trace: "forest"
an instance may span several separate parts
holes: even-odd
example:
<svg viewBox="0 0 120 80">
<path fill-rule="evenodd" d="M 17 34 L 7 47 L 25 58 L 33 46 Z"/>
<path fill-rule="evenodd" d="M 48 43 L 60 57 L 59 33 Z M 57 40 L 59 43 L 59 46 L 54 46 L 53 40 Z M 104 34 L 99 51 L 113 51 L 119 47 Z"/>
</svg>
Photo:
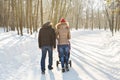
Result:
<svg viewBox="0 0 120 80">
<path fill-rule="evenodd" d="M 12 31 L 17 31 L 18 36 L 19 35 L 23 35 L 23 30 L 26 29 L 26 31 L 28 34 L 32 34 L 33 32 L 37 32 L 40 27 L 47 21 L 51 21 L 53 24 L 54 29 L 55 27 L 55 26 L 59 21 L 61 18 L 65 18 L 69 23 L 71 29 L 74 28 L 77 30 L 78 29 L 90 29 L 92 30 L 97 28 L 98 29 L 105 29 L 103 30 L 109 29 L 111 32 L 113 36 L 114 34 L 114 33 L 120 30 L 120 0 L 0 0 L 0 26 L 2 29 L 3 27 L 5 32 Z"/>
</svg>

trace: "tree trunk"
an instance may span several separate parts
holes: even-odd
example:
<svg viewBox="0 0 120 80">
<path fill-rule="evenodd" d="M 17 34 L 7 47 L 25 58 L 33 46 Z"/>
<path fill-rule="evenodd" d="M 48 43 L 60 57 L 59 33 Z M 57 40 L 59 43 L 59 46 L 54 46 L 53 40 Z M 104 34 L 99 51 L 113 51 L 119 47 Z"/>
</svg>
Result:
<svg viewBox="0 0 120 80">
<path fill-rule="evenodd" d="M 40 8 L 41 14 L 41 27 L 43 24 L 43 3 L 42 2 L 44 1 L 41 0 L 41 10 Z"/>
</svg>

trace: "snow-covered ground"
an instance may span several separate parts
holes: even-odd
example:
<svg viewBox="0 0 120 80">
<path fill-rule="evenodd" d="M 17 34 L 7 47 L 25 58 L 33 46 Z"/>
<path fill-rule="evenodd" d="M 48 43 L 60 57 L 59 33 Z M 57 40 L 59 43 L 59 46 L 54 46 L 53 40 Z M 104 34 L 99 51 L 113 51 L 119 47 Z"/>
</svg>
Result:
<svg viewBox="0 0 120 80">
<path fill-rule="evenodd" d="M 109 31 L 99 30 L 92 30 L 94 31 L 88 30 L 71 30 L 72 38 L 70 41 L 71 41 L 71 52 L 70 59 L 72 62 L 72 67 L 71 67 L 69 72 L 62 73 L 61 71 L 61 67 L 60 63 L 58 69 L 56 66 L 56 62 L 58 59 L 58 55 L 57 50 L 54 50 L 53 60 L 53 65 L 54 69 L 52 71 L 48 70 L 47 66 L 48 64 L 48 56 L 46 59 L 46 71 L 45 75 L 41 75 L 40 64 L 41 52 L 39 48 L 38 47 L 37 34 L 30 35 L 26 34 L 23 35 L 25 36 L 20 36 L 15 33 L 17 32 L 12 32 L 0 33 L 0 80 L 120 80 L 120 33 L 116 33 L 115 36 L 111 36 L 111 34 Z"/>
</svg>

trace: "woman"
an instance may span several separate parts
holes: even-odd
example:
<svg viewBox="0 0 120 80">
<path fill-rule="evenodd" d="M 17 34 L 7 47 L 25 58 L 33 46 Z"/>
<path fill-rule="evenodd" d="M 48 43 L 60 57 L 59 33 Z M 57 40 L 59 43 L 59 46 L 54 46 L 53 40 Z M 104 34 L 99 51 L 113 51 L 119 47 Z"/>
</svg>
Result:
<svg viewBox="0 0 120 80">
<path fill-rule="evenodd" d="M 63 18 L 59 21 L 61 22 L 56 25 L 57 30 L 56 28 L 56 33 L 58 44 L 58 51 L 60 55 L 59 54 L 62 68 L 62 72 L 65 72 L 65 68 L 68 72 L 69 70 L 68 66 L 69 52 L 69 40 L 71 36 L 70 35 L 70 31 L 69 27 L 68 22 L 65 22 L 67 21 Z M 66 67 L 64 67 L 64 66 L 64 61 L 66 65 Z"/>
</svg>

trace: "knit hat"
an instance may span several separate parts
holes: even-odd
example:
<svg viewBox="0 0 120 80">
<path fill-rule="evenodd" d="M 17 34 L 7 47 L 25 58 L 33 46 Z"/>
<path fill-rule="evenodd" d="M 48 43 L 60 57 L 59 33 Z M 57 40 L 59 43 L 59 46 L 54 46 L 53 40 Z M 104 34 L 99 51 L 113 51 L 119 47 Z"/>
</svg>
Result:
<svg viewBox="0 0 120 80">
<path fill-rule="evenodd" d="M 60 22 L 65 22 L 67 21 L 63 18 L 61 18 Z"/>
</svg>

